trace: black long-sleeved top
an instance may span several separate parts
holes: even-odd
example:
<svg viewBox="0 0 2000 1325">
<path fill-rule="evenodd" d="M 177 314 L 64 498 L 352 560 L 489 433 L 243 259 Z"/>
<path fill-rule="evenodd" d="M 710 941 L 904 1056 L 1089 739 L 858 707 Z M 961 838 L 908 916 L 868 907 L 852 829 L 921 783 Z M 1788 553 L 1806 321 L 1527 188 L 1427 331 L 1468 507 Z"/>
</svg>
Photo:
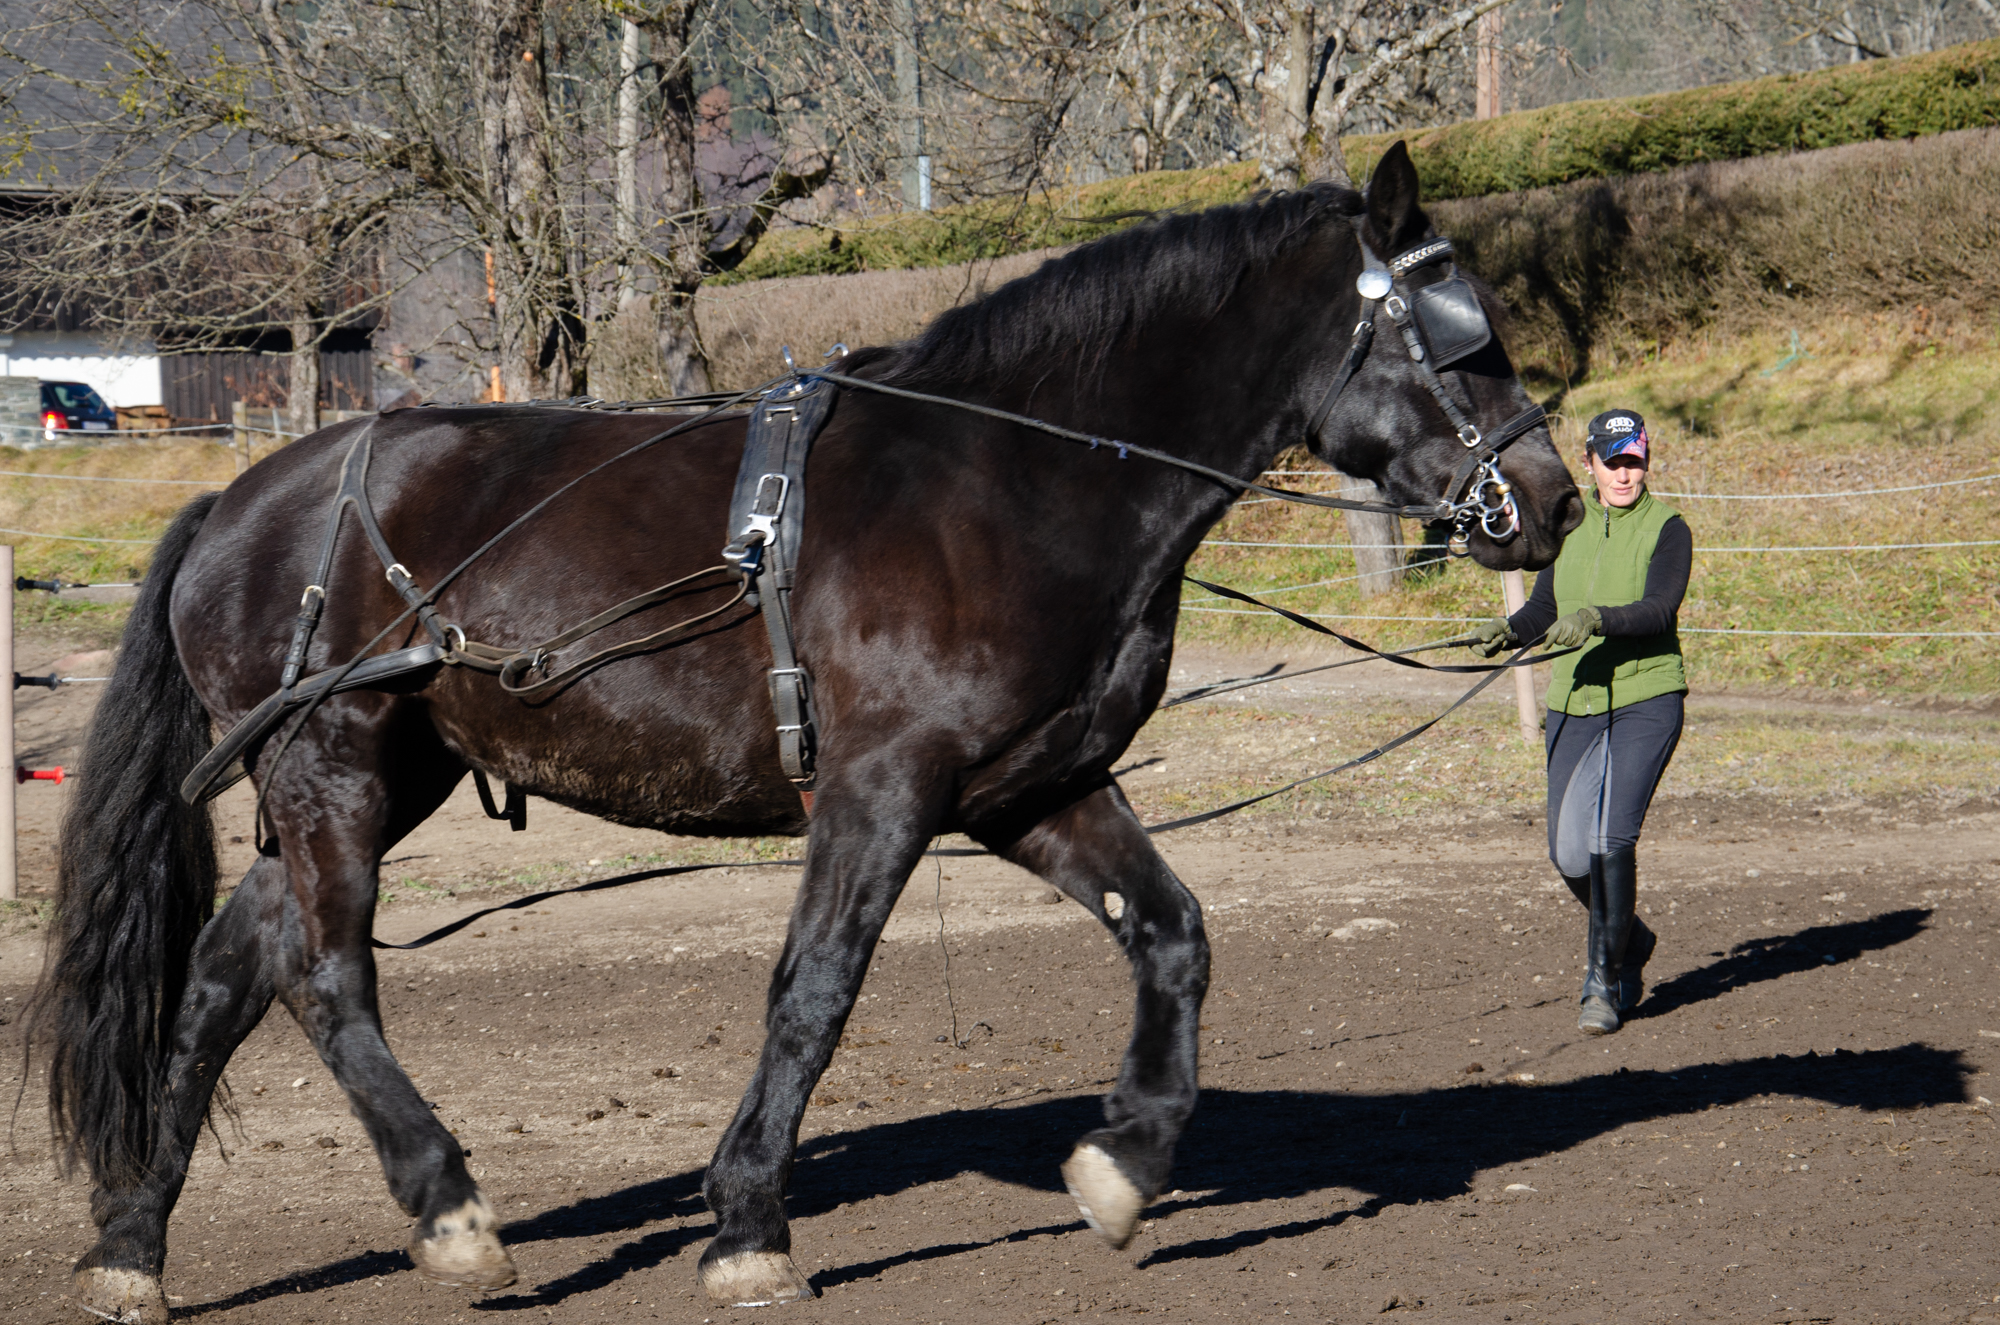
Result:
<svg viewBox="0 0 2000 1325">
<path fill-rule="evenodd" d="M 1644 594 L 1639 601 L 1623 606 L 1599 606 L 1603 636 L 1644 636 L 1660 634 L 1672 628 L 1691 576 L 1692 534 L 1685 520 L 1676 515 L 1662 526 L 1647 571 Z M 1540 571 L 1531 595 L 1522 609 L 1508 618 L 1508 624 L 1516 639 L 1537 640 L 1555 623 L 1558 614 L 1554 588 L 1554 566 Z"/>
</svg>

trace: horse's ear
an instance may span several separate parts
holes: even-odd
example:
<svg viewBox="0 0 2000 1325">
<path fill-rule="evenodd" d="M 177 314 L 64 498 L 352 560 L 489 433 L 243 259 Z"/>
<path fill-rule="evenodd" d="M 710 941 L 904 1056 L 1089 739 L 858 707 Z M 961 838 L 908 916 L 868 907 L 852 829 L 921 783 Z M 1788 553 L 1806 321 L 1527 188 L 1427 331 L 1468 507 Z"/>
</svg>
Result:
<svg viewBox="0 0 2000 1325">
<path fill-rule="evenodd" d="M 1419 207 L 1419 180 L 1405 143 L 1400 139 L 1389 147 L 1377 164 L 1364 192 L 1367 211 L 1376 237 L 1384 246 L 1384 257 L 1391 256 L 1412 246 L 1422 238 L 1429 223 Z"/>
</svg>

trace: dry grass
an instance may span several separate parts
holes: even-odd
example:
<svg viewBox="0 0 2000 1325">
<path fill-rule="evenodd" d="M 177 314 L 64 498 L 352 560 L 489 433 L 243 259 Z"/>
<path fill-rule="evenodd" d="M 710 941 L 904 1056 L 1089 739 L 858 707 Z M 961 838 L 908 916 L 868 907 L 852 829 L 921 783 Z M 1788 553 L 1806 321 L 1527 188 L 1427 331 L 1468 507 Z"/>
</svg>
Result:
<svg viewBox="0 0 2000 1325">
<path fill-rule="evenodd" d="M 836 342 L 856 347 L 893 343 L 913 335 L 938 314 L 1032 270 L 1058 250 L 1043 250 L 954 266 L 871 272 L 842 276 L 801 276 L 703 288 L 698 297 L 697 313 L 717 389 L 743 389 L 783 372 L 779 347 L 790 344 L 799 363 L 810 364 Z"/>
<path fill-rule="evenodd" d="M 1438 227 L 1458 244 L 1466 267 L 1494 284 L 1514 315 L 1508 336 L 1528 380 L 1548 387 L 1626 371 L 1674 344 L 1716 335 L 1733 338 L 1853 317 L 1883 319 L 1924 342 L 1963 352 L 1984 341 L 1991 311 L 2000 305 L 2000 128 L 1730 162 L 1439 204 L 1431 207 Z M 720 386 L 744 387 L 780 372 L 778 346 L 789 343 L 803 363 L 832 343 L 881 344 L 908 337 L 942 310 L 1033 268 L 1055 249 L 956 266 L 766 280 L 703 289 L 699 314 Z"/>
<path fill-rule="evenodd" d="M 1913 312 L 1802 323 L 1797 357 L 1788 330 L 1733 337 L 1711 332 L 1608 364 L 1569 396 L 1557 429 L 1566 455 L 1580 448 L 1580 420 L 1615 404 L 1645 412 L 1658 439 L 1656 487 L 1668 492 L 1808 492 L 1900 486 L 2000 471 L 2000 380 L 1990 368 L 1999 343 L 1990 327 L 1941 328 L 1939 320 Z M 2000 630 L 1994 547 L 1885 552 L 1699 555 L 1682 625 L 1693 628 L 1915 632 Z M 1689 635 L 1690 664 L 1698 687 L 1985 699 L 2000 693 L 2000 651 L 1993 640 Z M 1759 503 L 1680 500 L 1700 547 L 1834 545 L 2000 539 L 2000 483 L 1857 499 Z M 116 538 L 153 538 L 196 488 L 0 478 L 0 527 Z M 1301 611 L 1392 616 L 1392 621 L 1352 622 L 1352 631 L 1391 645 L 1457 634 L 1456 618 L 1486 618 L 1500 608 L 1496 577 L 1460 561 L 1390 596 L 1363 601 L 1349 582 L 1286 594 L 1280 600 Z M 175 441 L 0 454 L 0 467 L 111 477 L 227 480 L 234 472 L 229 451 L 212 441 Z M 1354 575 L 1348 551 L 1204 548 L 1193 569 L 1255 591 Z M 815 318 L 836 317 L 849 282 L 787 281 L 764 304 L 735 305 L 747 379 L 752 349 L 782 335 L 803 349 Z M 67 543 L 12 535 L 22 575 L 93 581 L 135 579 L 147 561 L 145 547 Z M 1344 525 L 1325 514 L 1279 505 L 1250 505 L 1231 513 L 1215 537 L 1265 541 L 1343 543 Z M 949 299 L 966 286 L 918 285 L 919 273 L 884 273 L 869 283 L 868 314 L 887 340 L 916 321 L 923 299 Z M 1260 645 L 1297 639 L 1294 629 L 1272 618 L 1219 614 L 1194 591 L 1181 629 L 1188 639 Z M 22 595 L 21 612 L 116 619 L 116 610 Z"/>
<path fill-rule="evenodd" d="M 1955 353 L 1908 324 L 1885 319 L 1838 319 L 1803 331 L 1800 358 L 1792 360 L 1789 336 L 1707 337 L 1606 374 L 1570 395 L 1556 432 L 1566 457 L 1580 454 L 1582 420 L 1614 404 L 1643 411 L 1657 439 L 1654 487 L 1667 492 L 1745 493 L 1818 492 L 1901 486 L 2000 472 L 2000 382 L 1989 369 L 1996 344 L 1990 331 Z M 2000 631 L 2000 598 L 1992 573 L 2000 547 L 1889 552 L 1699 553 L 1681 624 L 1693 628 L 1852 631 Z M 1894 639 L 1690 635 L 1687 643 L 1694 682 L 1699 687 L 1989 698 L 2000 693 L 2000 650 L 1993 639 Z M 1834 501 L 1739 502 L 1678 500 L 1700 547 L 1841 545 L 2000 539 L 1999 483 Z M 1397 645 L 1449 635 L 1459 626 L 1426 618 L 1485 618 L 1500 610 L 1498 578 L 1468 562 L 1459 562 L 1389 598 L 1362 600 L 1351 583 L 1285 594 L 1277 601 L 1306 612 L 1396 615 L 1411 623 L 1354 622 L 1351 631 Z M 1354 575 L 1353 557 L 1347 552 L 1207 548 L 1196 557 L 1195 571 L 1246 588 L 1277 588 Z M 1213 537 L 1248 541 L 1340 542 L 1342 526 L 1324 515 L 1289 506 L 1238 507 Z M 1192 590 L 1183 632 L 1196 639 L 1270 644 L 1293 628 L 1261 618 L 1226 614 Z"/>
</svg>

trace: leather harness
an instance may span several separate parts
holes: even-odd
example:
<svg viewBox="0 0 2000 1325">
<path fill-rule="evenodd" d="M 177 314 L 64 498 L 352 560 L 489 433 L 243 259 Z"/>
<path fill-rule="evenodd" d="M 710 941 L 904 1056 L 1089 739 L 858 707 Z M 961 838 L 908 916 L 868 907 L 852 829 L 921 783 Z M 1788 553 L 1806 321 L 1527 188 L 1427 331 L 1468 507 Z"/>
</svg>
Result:
<svg viewBox="0 0 2000 1325">
<path fill-rule="evenodd" d="M 531 648 L 501 648 L 469 639 L 461 627 L 438 614 L 432 598 L 388 548 L 366 490 L 374 421 L 365 426 L 347 453 L 313 577 L 302 596 L 277 690 L 231 727 L 184 779 L 179 793 L 190 805 L 213 798 L 248 774 L 240 760 L 296 711 L 315 708 L 333 694 L 380 686 L 389 680 L 443 664 L 491 672 L 504 691 L 524 700 L 540 699 L 607 661 L 649 650 L 744 603 L 760 607 L 774 658 L 767 680 L 775 713 L 781 765 L 810 812 L 814 777 L 814 725 L 809 674 L 797 657 L 790 611 L 804 506 L 804 472 L 810 446 L 829 414 L 835 389 L 825 382 L 796 379 L 768 394 L 752 412 L 726 527 L 732 534 L 721 563 L 634 596 Z M 432 639 L 301 679 L 307 653 L 322 616 L 341 523 L 350 506 L 393 587 Z M 741 582 L 729 601 L 635 640 L 604 648 L 558 671 L 550 671 L 550 654 L 643 609 L 733 573 Z M 487 778 L 475 767 L 473 777 L 485 814 L 525 829 L 525 796 L 518 787 L 506 786 L 504 809 L 496 805 Z"/>
<path fill-rule="evenodd" d="M 1372 347 L 1378 306 L 1395 322 L 1422 380 L 1467 450 L 1435 506 L 1404 506 L 1275 490 L 1144 446 L 1085 434 L 1005 411 L 827 371 L 789 374 L 768 389 L 698 402 L 712 407 L 697 423 L 756 395 L 728 516 L 729 539 L 719 563 L 626 600 L 537 645 L 509 650 L 470 640 L 461 627 L 442 618 L 432 601 L 457 570 L 428 591 L 393 557 L 366 493 L 374 420 L 365 425 L 347 452 L 314 577 L 303 593 L 277 690 L 231 728 L 185 778 L 179 793 L 191 805 L 210 799 L 248 774 L 240 760 L 298 710 L 310 713 L 333 694 L 379 686 L 392 679 L 442 664 L 491 672 L 503 690 L 524 700 L 541 699 L 602 663 L 650 649 L 743 603 L 760 608 L 773 656 L 768 678 L 782 769 L 811 813 L 816 776 L 811 677 L 797 655 L 790 609 L 803 524 L 806 464 L 813 440 L 825 423 L 839 385 L 926 401 L 1016 422 L 1065 439 L 1116 448 L 1120 459 L 1134 453 L 1250 491 L 1312 505 L 1454 522 L 1453 551 L 1462 555 L 1473 518 L 1491 537 L 1508 538 L 1519 529 L 1519 511 L 1498 465 L 1499 452 L 1546 421 L 1543 409 L 1535 405 L 1485 435 L 1469 420 L 1439 376 L 1424 343 L 1422 309 L 1413 315 L 1403 276 L 1452 254 L 1449 240 L 1432 240 L 1383 264 L 1368 247 L 1358 217 L 1354 223 L 1365 261 L 1361 313 L 1345 357 L 1313 416 L 1307 434 L 1316 435 Z M 392 587 L 431 640 L 302 678 L 307 653 L 322 615 L 342 518 L 351 506 Z M 608 647 L 552 673 L 551 653 L 712 578 L 732 574 L 741 582 L 729 601 L 633 641 Z M 525 828 L 525 796 L 508 785 L 504 810 L 496 805 L 483 771 L 472 770 L 486 815 Z M 502 532 L 510 530 L 580 479 L 565 485 Z M 1470 328 L 1460 345 L 1480 346 L 1479 328 Z M 649 439 L 634 451 L 692 425 L 684 424 Z M 590 408 L 596 401 L 550 402 Z"/>
</svg>

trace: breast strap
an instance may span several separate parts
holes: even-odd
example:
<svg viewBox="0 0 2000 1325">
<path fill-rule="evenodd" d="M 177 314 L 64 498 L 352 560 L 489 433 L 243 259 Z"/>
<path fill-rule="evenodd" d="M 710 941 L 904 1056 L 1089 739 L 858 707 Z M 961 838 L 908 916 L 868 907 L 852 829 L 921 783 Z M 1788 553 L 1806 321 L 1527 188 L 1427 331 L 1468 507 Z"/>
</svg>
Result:
<svg viewBox="0 0 2000 1325">
<path fill-rule="evenodd" d="M 759 606 L 771 645 L 772 666 L 768 674 L 782 769 L 808 802 L 815 782 L 816 733 L 809 672 L 798 658 L 789 604 L 794 587 L 803 523 L 806 462 L 813 441 L 825 423 L 837 390 L 831 383 L 803 376 L 792 387 L 773 393 L 752 412 L 727 521 L 731 539 L 720 555 L 743 576 L 747 601 Z"/>
</svg>

